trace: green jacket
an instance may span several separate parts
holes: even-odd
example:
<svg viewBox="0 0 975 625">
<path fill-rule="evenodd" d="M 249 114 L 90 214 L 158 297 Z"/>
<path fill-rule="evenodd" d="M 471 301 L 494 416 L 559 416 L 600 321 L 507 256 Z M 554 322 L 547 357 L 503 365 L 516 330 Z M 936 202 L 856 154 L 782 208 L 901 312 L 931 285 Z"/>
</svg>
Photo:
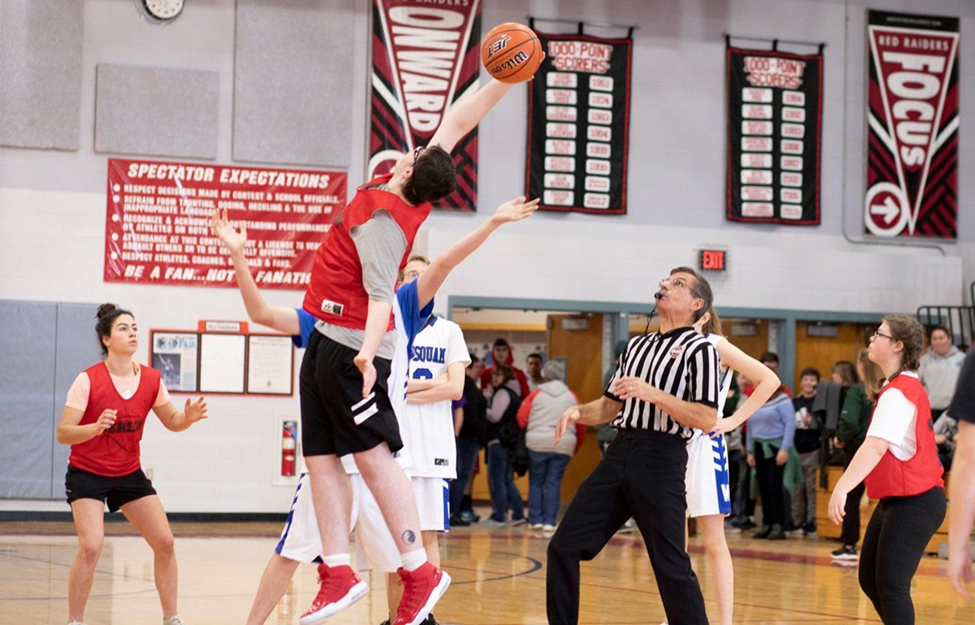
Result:
<svg viewBox="0 0 975 625">
<path fill-rule="evenodd" d="M 858 383 L 850 388 L 845 399 L 839 421 L 836 437 L 847 447 L 857 447 L 864 442 L 874 405 L 867 396 L 863 383 Z"/>
</svg>

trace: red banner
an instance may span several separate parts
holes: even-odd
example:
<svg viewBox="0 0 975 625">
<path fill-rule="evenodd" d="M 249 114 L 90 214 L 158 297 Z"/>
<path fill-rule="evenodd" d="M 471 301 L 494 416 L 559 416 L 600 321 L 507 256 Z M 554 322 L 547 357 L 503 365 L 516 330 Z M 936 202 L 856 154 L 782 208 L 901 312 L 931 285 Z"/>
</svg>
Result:
<svg viewBox="0 0 975 625">
<path fill-rule="evenodd" d="M 369 178 L 391 172 L 397 158 L 419 146 L 426 146 L 440 125 L 446 111 L 464 95 L 477 89 L 480 66 L 480 0 L 465 0 L 435 5 L 419 0 L 373 0 L 371 127 L 368 170 Z M 475 128 L 452 149 L 457 171 L 457 192 L 436 204 L 437 208 L 470 211 L 476 210 L 477 190 L 477 132 Z"/>
<path fill-rule="evenodd" d="M 868 16 L 869 70 L 867 189 L 864 205 L 865 232 L 880 237 L 924 237 L 957 239 L 959 108 L 959 18 L 881 12 L 870 10 Z"/>
<path fill-rule="evenodd" d="M 237 227 L 245 223 L 248 233 L 246 255 L 259 288 L 303 290 L 308 282 L 317 247 L 346 202 L 347 173 L 339 172 L 293 170 L 201 164 L 109 159 L 108 168 L 107 208 L 104 277 L 106 282 L 195 286 L 237 286 L 228 252 L 211 231 L 211 217 L 216 210 L 227 209 L 230 220 Z"/>
</svg>

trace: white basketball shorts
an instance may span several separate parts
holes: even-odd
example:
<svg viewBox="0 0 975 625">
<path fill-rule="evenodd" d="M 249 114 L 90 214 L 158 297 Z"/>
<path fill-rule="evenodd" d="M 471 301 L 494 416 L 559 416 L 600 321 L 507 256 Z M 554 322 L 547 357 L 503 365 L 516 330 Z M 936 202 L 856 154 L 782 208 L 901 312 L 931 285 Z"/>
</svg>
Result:
<svg viewBox="0 0 975 625">
<path fill-rule="evenodd" d="M 449 531 L 449 480 L 439 477 L 412 477 L 411 482 L 415 496 L 419 514 L 421 531 Z"/>
<path fill-rule="evenodd" d="M 365 487 L 360 474 L 349 475 L 352 486 L 353 501 L 350 525 L 355 531 L 357 550 L 357 569 L 367 570 L 370 566 L 393 574 L 401 565 L 400 554 L 372 493 Z M 310 481 L 307 473 L 303 473 L 298 482 L 293 503 L 279 541 L 275 548 L 275 552 L 285 558 L 306 563 L 320 563 L 322 548 L 315 510 L 313 505 Z"/>
<path fill-rule="evenodd" d="M 714 515 L 727 515 L 731 513 L 731 498 L 729 480 L 727 452 L 723 435 L 712 440 L 707 434 L 699 433 L 687 443 L 688 461 L 686 475 L 686 496 L 688 508 L 688 516 L 693 518 Z"/>
</svg>

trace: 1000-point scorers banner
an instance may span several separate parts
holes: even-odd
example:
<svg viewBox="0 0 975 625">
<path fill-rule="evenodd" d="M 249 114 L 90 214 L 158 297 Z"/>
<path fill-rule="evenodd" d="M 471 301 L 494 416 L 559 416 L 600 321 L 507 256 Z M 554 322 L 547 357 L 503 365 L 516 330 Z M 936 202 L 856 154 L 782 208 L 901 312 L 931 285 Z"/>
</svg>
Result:
<svg viewBox="0 0 975 625">
<path fill-rule="evenodd" d="M 626 214 L 626 186 L 632 39 L 601 39 L 584 35 L 549 35 L 536 32 L 546 56 L 529 87 L 527 193 L 530 198 L 541 198 L 539 209 L 604 214 Z"/>
<path fill-rule="evenodd" d="M 727 50 L 728 126 L 727 153 L 727 218 L 734 221 L 775 223 L 793 225 L 818 225 L 820 221 L 820 168 L 823 54 L 800 55 L 776 51 L 736 49 L 729 46 Z"/>
<path fill-rule="evenodd" d="M 106 282 L 194 286 L 237 286 L 228 251 L 212 232 L 211 220 L 216 211 L 226 209 L 232 226 L 246 225 L 248 238 L 245 254 L 259 288 L 304 290 L 308 282 L 317 248 L 335 219 L 340 215 L 346 200 L 347 174 L 340 172 L 274 169 L 203 164 L 109 159 L 108 168 L 107 208 L 104 277 Z"/>
</svg>

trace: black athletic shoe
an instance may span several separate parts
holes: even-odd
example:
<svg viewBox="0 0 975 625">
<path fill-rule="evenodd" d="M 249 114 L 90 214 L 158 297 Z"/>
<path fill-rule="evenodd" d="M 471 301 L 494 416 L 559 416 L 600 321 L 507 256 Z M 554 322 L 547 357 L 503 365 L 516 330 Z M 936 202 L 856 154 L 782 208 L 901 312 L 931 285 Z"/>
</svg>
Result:
<svg viewBox="0 0 975 625">
<path fill-rule="evenodd" d="M 419 624 L 422 625 L 439 625 L 437 621 L 435 620 L 434 616 L 431 612 L 426 619 Z"/>
<path fill-rule="evenodd" d="M 453 527 L 469 527 L 472 523 L 459 515 L 454 515 L 450 517 L 450 525 Z"/>
<path fill-rule="evenodd" d="M 772 532 L 772 526 L 765 526 L 760 530 L 753 534 L 753 539 L 765 539 L 769 538 L 769 537 Z"/>
<path fill-rule="evenodd" d="M 841 548 L 836 550 L 831 553 L 832 560 L 841 561 L 858 561 L 858 555 L 855 546 L 849 546 L 843 545 Z"/>
<path fill-rule="evenodd" d="M 786 534 L 782 526 L 777 524 L 774 524 L 771 529 L 766 538 L 769 540 L 786 540 Z"/>
</svg>

